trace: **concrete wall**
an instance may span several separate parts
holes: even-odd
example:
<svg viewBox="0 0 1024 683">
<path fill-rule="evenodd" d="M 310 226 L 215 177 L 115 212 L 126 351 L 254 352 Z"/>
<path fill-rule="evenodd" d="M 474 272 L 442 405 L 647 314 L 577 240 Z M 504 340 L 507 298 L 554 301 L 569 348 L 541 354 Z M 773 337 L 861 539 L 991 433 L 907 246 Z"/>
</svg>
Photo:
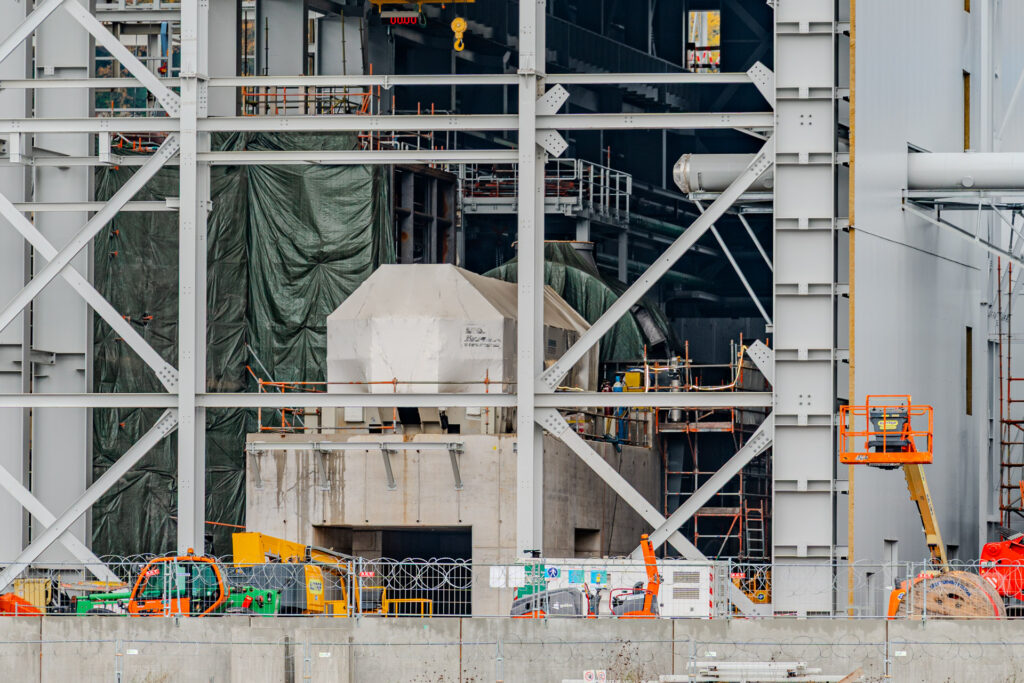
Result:
<svg viewBox="0 0 1024 683">
<path fill-rule="evenodd" d="M 472 535 L 472 559 L 480 574 L 473 586 L 488 586 L 488 565 L 514 563 L 521 558 L 516 555 L 515 519 L 516 471 L 515 436 L 463 435 L 455 437 L 448 435 L 418 435 L 412 442 L 458 441 L 465 445 L 459 460 L 464 489 L 456 491 L 448 452 L 441 450 L 392 452 L 390 459 L 397 487 L 388 490 L 382 454 L 375 444 L 398 437 L 351 437 L 370 441 L 367 450 L 334 451 L 323 455 L 329 489 L 319 469 L 318 456 L 309 451 L 279 450 L 248 456 L 246 527 L 252 530 L 313 545 L 329 544 L 331 528 L 353 529 L 352 548 L 336 548 L 368 558 L 379 557 L 380 547 L 371 540 L 375 535 L 360 532 L 389 528 L 470 527 Z M 549 437 L 545 438 L 544 501 L 544 556 L 566 558 L 575 557 L 575 529 L 600 530 L 600 554 L 609 555 L 630 554 L 649 527 L 562 442 Z M 659 506 L 660 458 L 654 450 L 624 446 L 618 454 L 610 444 L 593 444 L 600 454 L 653 503 Z M 512 595 L 482 587 L 473 591 L 474 614 L 505 614 Z M 307 440 L 311 437 L 288 437 L 284 440 Z"/>
<path fill-rule="evenodd" d="M 0 618 L 0 668 L 11 681 L 119 680 L 128 683 L 235 681 L 247 683 L 290 681 L 543 681 L 580 680 L 585 669 L 607 669 L 609 680 L 656 681 L 659 675 L 685 672 L 689 661 L 803 661 L 827 674 L 848 674 L 860 668 L 866 681 L 881 681 L 886 672 L 900 683 L 982 680 L 1015 682 L 1024 666 L 1024 654 L 1018 624 L 1007 622 L 914 622 L 798 620 L 658 621 L 650 622 L 486 619 L 382 620 L 228 618 L 218 619 L 133 619 L 109 617 Z"/>
</svg>

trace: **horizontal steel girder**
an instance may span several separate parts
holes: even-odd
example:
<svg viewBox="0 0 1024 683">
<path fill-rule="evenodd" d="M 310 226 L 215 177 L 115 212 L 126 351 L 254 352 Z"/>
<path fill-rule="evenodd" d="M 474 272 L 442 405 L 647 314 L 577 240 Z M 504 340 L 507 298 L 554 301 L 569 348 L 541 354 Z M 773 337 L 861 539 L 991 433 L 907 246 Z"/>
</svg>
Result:
<svg viewBox="0 0 1024 683">
<path fill-rule="evenodd" d="M 240 407 L 260 408 L 329 407 L 516 407 L 516 394 L 494 393 L 460 394 L 439 394 L 389 393 L 373 394 L 291 393 L 197 393 L 197 406 L 209 408 Z M 690 409 L 736 408 L 771 408 L 773 395 L 769 392 L 564 392 L 553 394 L 537 394 L 536 402 L 537 407 L 570 409 L 596 407 L 674 408 Z M 175 393 L 121 393 L 53 394 L 32 393 L 28 394 L 0 394 L 0 407 L 176 407 L 178 400 Z"/>
<path fill-rule="evenodd" d="M 319 132 L 402 131 L 504 131 L 517 129 L 517 115 L 383 115 L 375 116 L 353 115 L 238 117 L 211 117 L 198 120 L 197 127 L 200 132 L 252 132 L 275 131 Z M 772 128 L 775 115 L 769 112 L 733 113 L 688 113 L 595 114 L 558 114 L 537 116 L 538 129 L 571 130 L 652 129 L 695 129 Z M 94 118 L 33 118 L 0 120 L 0 133 L 78 133 L 101 132 L 123 133 L 170 132 L 178 130 L 181 124 L 177 118 L 163 117 L 98 117 Z"/>
</svg>

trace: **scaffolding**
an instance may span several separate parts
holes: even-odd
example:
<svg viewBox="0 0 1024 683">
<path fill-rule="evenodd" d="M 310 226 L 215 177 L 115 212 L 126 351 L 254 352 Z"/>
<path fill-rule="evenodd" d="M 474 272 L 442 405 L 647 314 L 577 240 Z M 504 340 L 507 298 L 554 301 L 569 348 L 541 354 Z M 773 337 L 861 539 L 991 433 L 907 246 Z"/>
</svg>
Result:
<svg viewBox="0 0 1024 683">
<path fill-rule="evenodd" d="M 659 410 L 657 424 L 664 470 L 663 512 L 666 516 L 671 514 L 715 474 L 730 457 L 742 447 L 764 418 L 765 412 L 731 406 L 712 409 L 683 409 Z M 770 518 L 770 457 L 755 458 L 740 471 L 729 485 L 717 492 L 682 528 L 682 532 L 708 557 L 719 559 L 727 557 L 745 561 L 766 560 L 768 546 L 766 532 Z M 685 343 L 685 356 L 678 362 L 676 373 L 681 388 L 720 388 L 732 392 L 757 387 L 763 380 L 743 357 L 744 348 L 741 340 L 731 344 L 730 362 L 726 364 L 694 364 L 689 355 L 689 344 Z"/>
<path fill-rule="evenodd" d="M 999 501 L 1000 525 L 1010 528 L 1014 517 L 1024 518 L 1024 489 L 1020 488 L 1024 462 L 1024 422 L 1015 406 L 1024 402 L 1019 391 L 1013 391 L 1024 378 L 1014 375 L 1012 360 L 1012 348 L 1015 340 L 1012 331 L 1012 307 L 1014 288 L 1013 264 L 1008 262 L 1004 270 L 1001 259 L 997 259 L 997 331 L 999 362 L 1000 471 L 1000 496 Z"/>
</svg>

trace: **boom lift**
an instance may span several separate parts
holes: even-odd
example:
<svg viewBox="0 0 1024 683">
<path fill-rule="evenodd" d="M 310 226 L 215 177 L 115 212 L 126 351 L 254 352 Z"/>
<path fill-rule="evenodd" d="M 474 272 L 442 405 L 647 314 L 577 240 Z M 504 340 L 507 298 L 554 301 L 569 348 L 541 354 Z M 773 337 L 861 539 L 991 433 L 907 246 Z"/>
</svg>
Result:
<svg viewBox="0 0 1024 683">
<path fill-rule="evenodd" d="M 548 616 L 563 616 L 595 618 L 600 615 L 601 592 L 605 589 L 595 587 L 593 591 L 585 584 L 582 589 L 572 588 L 561 588 L 536 591 L 529 587 L 518 592 L 511 607 L 511 616 L 515 618 L 540 618 Z M 656 556 L 649 535 L 645 534 L 640 537 L 647 578 L 646 588 L 641 582 L 631 588 L 616 588 L 609 591 L 608 606 L 610 615 L 619 618 L 655 618 L 659 615 L 658 598 L 662 578 L 658 572 Z M 538 574 L 535 566 L 533 574 Z"/>
<path fill-rule="evenodd" d="M 890 592 L 888 617 L 926 615 L 937 617 L 1006 617 L 1002 596 L 1020 593 L 1024 588 L 1024 573 L 1006 566 L 1024 561 L 1024 537 L 1018 535 L 1001 543 L 985 545 L 982 556 L 983 561 L 993 563 L 978 574 L 964 571 L 951 571 L 923 466 L 932 462 L 933 419 L 931 406 L 913 405 L 909 395 L 871 395 L 863 406 L 842 406 L 840 414 L 840 461 L 846 464 L 865 464 L 885 469 L 902 468 L 911 498 L 918 510 L 935 571 L 925 572 Z"/>
</svg>

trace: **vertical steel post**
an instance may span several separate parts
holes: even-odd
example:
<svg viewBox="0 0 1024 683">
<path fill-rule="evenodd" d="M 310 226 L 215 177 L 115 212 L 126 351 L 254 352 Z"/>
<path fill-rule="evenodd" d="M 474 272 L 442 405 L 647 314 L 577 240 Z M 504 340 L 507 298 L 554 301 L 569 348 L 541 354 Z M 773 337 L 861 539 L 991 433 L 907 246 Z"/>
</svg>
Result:
<svg viewBox="0 0 1024 683">
<path fill-rule="evenodd" d="M 30 392 L 32 372 L 29 315 L 24 312 L 18 324 L 0 332 L 0 392 L 13 394 Z M 15 476 L 20 483 L 28 484 L 30 412 L 28 408 L 0 408 L 0 466 Z M 3 222 L 0 226 L 0 299 L 9 300 L 28 281 L 29 259 L 27 245 L 18 233 Z M 0 557 L 14 558 L 28 541 L 28 517 L 16 499 L 0 492 Z M 15 202 L 24 201 L 29 195 L 28 167 L 12 164 L 0 168 L 0 194 Z M 10 54 L 0 65 L 0 79 L 21 79 L 31 76 L 31 57 L 30 42 L 21 42 L 10 48 Z M 24 118 L 30 115 L 31 100 L 29 90 L 5 89 L 0 92 L 0 118 Z M 24 21 L 30 9 L 26 3 L 0 2 L 0 25 L 14 27 Z"/>
<path fill-rule="evenodd" d="M 56 354 L 44 376 L 32 376 L 31 391 L 42 393 L 77 393 L 90 390 L 85 381 L 88 351 L 86 328 L 92 324 L 91 312 L 68 282 L 53 282 L 31 302 L 31 333 L 23 338 L 27 355 L 38 349 Z M 91 470 L 86 439 L 89 410 L 48 408 L 31 411 L 31 492 L 49 509 L 60 509 L 85 491 Z M 77 0 L 64 5 L 64 11 L 53 12 L 37 29 L 34 36 L 34 77 L 40 81 L 90 76 L 94 43 L 69 12 L 70 7 L 83 11 L 90 3 Z M 92 170 L 86 167 L 55 168 L 35 167 L 32 173 L 34 201 L 90 201 Z M 89 90 L 84 88 L 42 89 L 33 91 L 34 117 L 88 117 L 94 114 Z M 61 246 L 67 243 L 86 221 L 86 212 L 39 212 L 32 217 L 32 224 L 49 242 Z M 91 135 L 35 134 L 30 148 L 41 148 L 58 155 L 77 156 L 91 154 Z M 50 548 L 43 557 L 49 561 L 75 561 L 63 548 Z M 33 250 L 32 275 L 40 272 L 52 256 Z M 81 540 L 88 541 L 87 521 L 84 517 L 73 525 L 71 532 Z M 78 273 L 87 273 L 89 266 L 84 252 L 71 261 Z M 31 534 L 34 539 L 45 530 L 37 519 L 33 521 Z"/>
<path fill-rule="evenodd" d="M 775 88 L 776 130 L 800 130 L 800 134 L 776 136 L 773 229 L 775 263 L 773 284 L 775 425 L 773 459 L 772 599 L 775 612 L 830 614 L 835 609 L 834 562 L 837 558 L 835 515 L 837 460 L 833 423 L 837 408 L 836 360 L 837 356 L 837 232 L 836 143 L 836 7 L 832 2 L 775 3 Z"/>
<path fill-rule="evenodd" d="M 617 243 L 618 263 L 617 279 L 623 283 L 628 283 L 628 258 L 629 234 L 627 230 L 623 229 L 619 234 Z"/>
<path fill-rule="evenodd" d="M 545 64 L 545 0 L 521 1 L 519 23 L 518 117 L 519 186 L 517 215 L 518 221 L 517 387 L 517 548 L 518 552 L 543 548 L 543 432 L 535 422 L 536 377 L 543 369 L 544 243 L 544 170 L 546 154 L 537 144 L 536 118 L 538 97 L 542 93 Z"/>
<path fill-rule="evenodd" d="M 205 506 L 205 409 L 196 406 L 196 393 L 205 391 L 207 218 L 209 200 L 209 165 L 197 163 L 197 153 L 209 149 L 209 134 L 198 133 L 197 120 L 206 116 L 208 49 L 207 33 L 208 3 L 204 0 L 183 0 L 181 11 L 181 125 L 179 239 L 179 361 L 178 506 L 177 549 L 182 552 L 191 547 L 201 553 L 204 548 Z"/>
</svg>

